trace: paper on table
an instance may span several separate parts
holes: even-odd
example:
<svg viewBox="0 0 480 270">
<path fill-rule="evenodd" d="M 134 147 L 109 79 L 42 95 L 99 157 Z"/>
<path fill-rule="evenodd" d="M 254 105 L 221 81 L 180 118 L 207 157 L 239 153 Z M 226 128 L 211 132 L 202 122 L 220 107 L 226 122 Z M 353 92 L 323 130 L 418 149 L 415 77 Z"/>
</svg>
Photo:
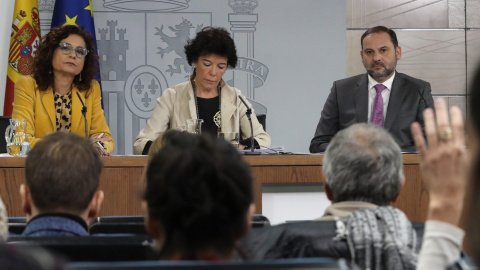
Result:
<svg viewBox="0 0 480 270">
<path fill-rule="evenodd" d="M 267 155 L 272 154 L 279 154 L 280 152 L 284 152 L 284 146 L 272 146 L 274 147 L 266 148 L 257 149 L 253 150 L 256 152 L 261 152 L 259 153 Z M 249 152 L 252 151 L 249 149 L 247 150 L 238 150 L 242 153 Z"/>
</svg>

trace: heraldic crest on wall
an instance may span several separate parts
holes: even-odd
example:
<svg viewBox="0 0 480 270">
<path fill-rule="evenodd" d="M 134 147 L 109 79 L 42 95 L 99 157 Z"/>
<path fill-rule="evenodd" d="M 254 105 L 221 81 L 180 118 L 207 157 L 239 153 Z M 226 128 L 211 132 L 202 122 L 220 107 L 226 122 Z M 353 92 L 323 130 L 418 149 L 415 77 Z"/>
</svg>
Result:
<svg viewBox="0 0 480 270">
<path fill-rule="evenodd" d="M 167 54 L 173 51 L 180 57 L 174 59 L 174 65 L 168 65 L 169 68 L 165 71 L 170 73 L 170 76 L 181 73 L 181 69 L 182 65 L 185 73 L 190 73 L 192 69 L 188 64 L 185 53 L 184 48 L 190 38 L 190 30 L 195 27 L 186 19 L 182 18 L 184 20 L 179 24 L 174 26 L 176 27 L 169 26 L 169 29 L 174 32 L 174 36 L 169 36 L 164 33 L 162 24 L 160 28 L 156 27 L 154 28 L 158 31 L 154 35 L 159 35 L 162 41 L 168 45 L 164 48 L 158 46 L 158 53 L 163 59 L 165 54 Z M 201 25 L 197 25 L 195 33 L 198 33 L 203 28 L 203 24 L 199 24 Z"/>
</svg>

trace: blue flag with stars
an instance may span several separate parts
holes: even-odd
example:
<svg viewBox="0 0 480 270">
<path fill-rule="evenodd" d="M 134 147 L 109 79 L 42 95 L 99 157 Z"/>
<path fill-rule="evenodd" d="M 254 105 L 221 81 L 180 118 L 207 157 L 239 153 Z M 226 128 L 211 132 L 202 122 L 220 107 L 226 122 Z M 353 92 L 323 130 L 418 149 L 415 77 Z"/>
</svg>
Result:
<svg viewBox="0 0 480 270">
<path fill-rule="evenodd" d="M 83 26 L 85 30 L 89 32 L 93 39 L 95 50 L 95 52 L 90 52 L 97 54 L 97 47 L 95 31 L 93 12 L 92 0 L 56 0 L 55 3 L 52 19 L 51 28 L 58 27 L 65 25 L 72 25 Z M 100 69 L 98 69 L 98 73 L 95 77 L 99 82 L 101 87 Z M 96 61 L 96 65 L 99 67 L 98 61 Z M 103 98 L 102 100 L 102 109 L 103 107 Z"/>
</svg>

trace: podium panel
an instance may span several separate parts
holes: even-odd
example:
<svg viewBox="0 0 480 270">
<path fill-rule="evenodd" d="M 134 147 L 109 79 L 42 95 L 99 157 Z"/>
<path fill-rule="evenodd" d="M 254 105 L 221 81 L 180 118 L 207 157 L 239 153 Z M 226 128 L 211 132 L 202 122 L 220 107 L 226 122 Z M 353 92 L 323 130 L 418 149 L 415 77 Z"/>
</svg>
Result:
<svg viewBox="0 0 480 270">
<path fill-rule="evenodd" d="M 105 192 L 105 197 L 100 215 L 105 216 L 143 215 L 141 208 L 141 201 L 144 183 L 142 176 L 147 156 L 113 156 L 101 158 L 104 165 L 101 177 L 100 188 Z M 323 183 L 322 167 L 323 155 L 276 155 L 274 156 L 244 156 L 245 160 L 251 165 L 255 180 L 255 196 L 256 212 L 262 214 L 262 184 Z M 403 158 L 406 181 L 394 206 L 404 211 L 410 220 L 416 222 L 422 222 L 426 220 L 428 201 L 428 195 L 423 185 L 419 170 L 418 155 L 414 154 L 404 154 Z M 25 158 L 19 157 L 0 157 L 0 195 L 6 206 L 9 216 L 24 216 L 21 206 L 21 200 L 19 194 L 20 185 L 26 181 L 24 172 Z"/>
</svg>

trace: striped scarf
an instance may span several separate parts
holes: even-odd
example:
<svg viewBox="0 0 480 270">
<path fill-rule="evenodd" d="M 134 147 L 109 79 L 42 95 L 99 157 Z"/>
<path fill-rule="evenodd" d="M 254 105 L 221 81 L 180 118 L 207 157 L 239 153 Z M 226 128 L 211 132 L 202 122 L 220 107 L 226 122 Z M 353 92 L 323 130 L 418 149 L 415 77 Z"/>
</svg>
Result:
<svg viewBox="0 0 480 270">
<path fill-rule="evenodd" d="M 390 206 L 373 209 L 363 209 L 355 211 L 348 217 L 346 229 L 345 233 L 352 256 L 352 260 L 362 269 L 374 270 L 385 269 L 399 270 L 416 268 L 417 260 L 416 248 L 417 242 L 416 233 L 408 219 L 403 212 Z"/>
</svg>

